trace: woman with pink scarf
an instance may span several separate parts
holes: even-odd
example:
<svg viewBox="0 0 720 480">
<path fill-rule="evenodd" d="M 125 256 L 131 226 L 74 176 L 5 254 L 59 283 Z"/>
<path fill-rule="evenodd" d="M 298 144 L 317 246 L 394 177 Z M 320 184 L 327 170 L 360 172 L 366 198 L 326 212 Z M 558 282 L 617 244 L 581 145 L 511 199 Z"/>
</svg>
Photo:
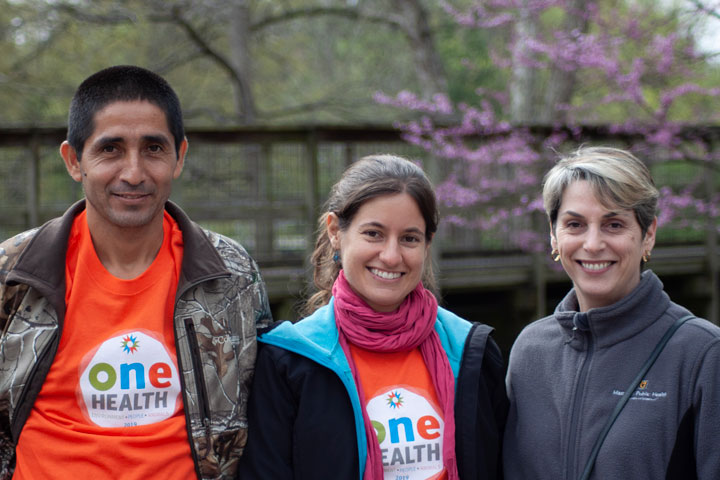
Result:
<svg viewBox="0 0 720 480">
<path fill-rule="evenodd" d="M 304 305 L 307 317 L 296 323 L 283 322 L 262 335 L 249 408 L 249 437 L 240 467 L 240 479 L 404 479 L 500 479 L 500 448 L 507 409 L 502 356 L 486 325 L 469 322 L 438 306 L 433 290 L 434 286 L 430 247 L 439 220 L 433 187 L 421 169 L 412 162 L 393 155 L 367 156 L 351 166 L 332 189 L 321 222 L 312 261 L 317 292 Z"/>
</svg>

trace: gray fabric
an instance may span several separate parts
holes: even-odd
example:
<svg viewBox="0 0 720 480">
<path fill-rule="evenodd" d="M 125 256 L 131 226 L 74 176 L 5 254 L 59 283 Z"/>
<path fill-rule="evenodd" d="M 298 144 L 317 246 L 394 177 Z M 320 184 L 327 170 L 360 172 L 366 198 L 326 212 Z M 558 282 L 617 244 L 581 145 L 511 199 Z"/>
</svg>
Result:
<svg viewBox="0 0 720 480">
<path fill-rule="evenodd" d="M 506 382 L 511 405 L 504 440 L 504 466 L 506 479 L 578 479 L 598 435 L 620 397 L 669 326 L 689 312 L 669 299 L 656 275 L 647 270 L 634 291 L 614 305 L 578 313 L 575 292 L 571 290 L 552 315 L 531 324 L 522 331 L 512 348 Z M 647 383 L 637 390 L 612 427 L 599 453 L 592 479 L 668 479 L 670 472 L 683 471 L 686 479 L 695 477 L 703 479 L 717 478 L 720 467 L 720 457 L 715 450 L 720 434 L 720 390 L 716 382 L 720 377 L 720 329 L 701 318 L 689 321 L 676 332 L 646 377 Z"/>
</svg>

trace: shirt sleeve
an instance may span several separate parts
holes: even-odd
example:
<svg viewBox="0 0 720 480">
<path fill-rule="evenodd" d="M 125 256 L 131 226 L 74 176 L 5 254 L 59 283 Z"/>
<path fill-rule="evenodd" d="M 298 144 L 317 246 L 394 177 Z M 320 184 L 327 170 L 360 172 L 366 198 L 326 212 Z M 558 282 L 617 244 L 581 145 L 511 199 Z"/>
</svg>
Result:
<svg viewBox="0 0 720 480">
<path fill-rule="evenodd" d="M 313 480 L 329 478 L 350 479 L 358 477 L 358 451 L 353 411 L 347 391 L 338 376 L 331 370 L 303 356 L 272 345 L 261 344 L 248 407 L 249 431 L 248 442 L 240 462 L 239 479 L 284 480 Z"/>
<path fill-rule="evenodd" d="M 277 370 L 269 351 L 274 347 L 263 346 L 259 351 L 248 406 L 248 441 L 240 461 L 238 478 L 247 479 L 293 479 L 292 452 L 293 425 L 297 414 L 297 407 L 288 383 L 283 380 L 281 372 Z"/>
<path fill-rule="evenodd" d="M 674 460 L 681 456 L 681 444 L 694 445 L 694 459 L 687 459 L 686 468 L 695 462 L 698 480 L 708 480 L 717 478 L 720 467 L 720 456 L 717 452 L 717 446 L 720 441 L 720 386 L 718 382 L 720 378 L 720 338 L 715 338 L 706 348 L 706 353 L 701 356 L 701 363 L 698 367 L 698 375 L 694 386 L 693 407 L 682 419 L 675 450 L 673 454 Z M 685 425 L 693 426 L 693 435 L 684 442 L 682 438 Z M 670 461 L 674 465 L 680 465 L 686 462 Z M 669 475 L 668 478 L 676 478 Z"/>
</svg>

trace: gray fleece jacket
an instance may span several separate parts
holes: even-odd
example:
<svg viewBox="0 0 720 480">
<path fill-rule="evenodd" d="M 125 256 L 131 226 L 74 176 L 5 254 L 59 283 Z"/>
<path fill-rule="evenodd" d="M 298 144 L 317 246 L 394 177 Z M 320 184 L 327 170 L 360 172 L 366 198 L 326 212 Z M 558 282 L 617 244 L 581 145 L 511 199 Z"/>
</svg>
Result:
<svg viewBox="0 0 720 480">
<path fill-rule="evenodd" d="M 532 323 L 523 330 L 512 348 L 506 382 L 511 405 L 505 432 L 503 452 L 505 478 L 562 480 L 579 479 L 595 441 L 617 402 L 665 332 L 675 320 L 688 314 L 687 310 L 671 301 L 657 276 L 646 270 L 637 287 L 626 297 L 610 306 L 578 312 L 575 291 L 571 290 L 552 315 Z M 673 336 L 610 430 L 597 458 L 592 479 L 720 479 L 720 328 L 702 319 L 694 319 L 685 323 Z"/>
</svg>

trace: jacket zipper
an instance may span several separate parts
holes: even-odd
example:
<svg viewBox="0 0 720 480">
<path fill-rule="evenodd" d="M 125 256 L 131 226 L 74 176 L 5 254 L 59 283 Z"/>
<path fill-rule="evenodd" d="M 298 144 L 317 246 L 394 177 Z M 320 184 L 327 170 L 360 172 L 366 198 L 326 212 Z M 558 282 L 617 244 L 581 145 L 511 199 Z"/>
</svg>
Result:
<svg viewBox="0 0 720 480">
<path fill-rule="evenodd" d="M 577 456 L 576 445 L 581 415 L 579 410 L 583 397 L 584 388 L 588 375 L 588 371 L 590 362 L 594 353 L 594 348 L 592 335 L 589 330 L 585 332 L 587 340 L 587 354 L 583 363 L 572 405 L 570 419 L 569 429 L 570 435 L 566 458 L 565 479 L 572 479 L 577 477 L 575 470 L 577 463 L 576 454 Z"/>
<path fill-rule="evenodd" d="M 200 351 L 197 340 L 195 327 L 192 318 L 185 318 L 184 323 L 191 353 L 191 361 L 194 373 L 194 381 L 197 392 L 197 401 L 206 440 L 205 443 L 208 450 L 211 446 L 210 438 L 211 432 L 210 411 L 208 397 L 205 385 L 202 363 L 199 357 Z M 201 462 L 205 457 L 199 458 L 198 453 L 192 433 L 192 422 L 190 418 L 187 404 L 184 408 L 188 433 L 188 439 L 190 443 L 191 451 L 194 460 L 196 473 L 199 478 L 204 478 L 201 466 Z M 178 355 L 178 362 L 180 363 L 180 358 Z M 183 403 L 188 403 L 185 399 Z"/>
<path fill-rule="evenodd" d="M 205 385 L 204 375 L 200 358 L 200 350 L 197 338 L 195 326 L 191 317 L 187 317 L 183 320 L 186 336 L 189 343 L 191 362 L 194 373 L 193 377 L 197 393 L 197 402 L 205 435 L 207 450 L 211 447 L 210 437 L 211 431 L 210 411 L 208 395 Z M 185 393 L 187 389 L 184 378 L 183 371 L 182 357 L 178 354 L 177 359 L 183 393 L 183 407 L 188 435 L 188 440 L 195 468 L 196 474 L 199 479 L 205 478 L 201 466 L 201 462 L 205 457 L 199 458 L 192 432 L 192 420 L 189 413 L 189 407 Z M 186 292 L 207 280 L 207 279 L 186 285 L 182 290 L 177 289 L 173 314 L 173 324 L 175 325 L 177 311 L 177 302 Z M 175 338 L 176 351 L 180 353 L 179 339 L 176 333 Z M 226 277 L 226 275 L 218 275 L 209 280 Z"/>
<path fill-rule="evenodd" d="M 195 327 L 191 317 L 184 319 L 186 331 L 191 351 L 195 354 L 191 355 L 191 360 L 194 372 L 195 385 L 198 393 L 198 404 L 202 419 L 203 426 L 204 426 L 209 435 L 210 417 L 208 395 L 205 386 L 203 369 L 201 361 L 199 357 L 200 351 L 197 340 Z"/>
</svg>

